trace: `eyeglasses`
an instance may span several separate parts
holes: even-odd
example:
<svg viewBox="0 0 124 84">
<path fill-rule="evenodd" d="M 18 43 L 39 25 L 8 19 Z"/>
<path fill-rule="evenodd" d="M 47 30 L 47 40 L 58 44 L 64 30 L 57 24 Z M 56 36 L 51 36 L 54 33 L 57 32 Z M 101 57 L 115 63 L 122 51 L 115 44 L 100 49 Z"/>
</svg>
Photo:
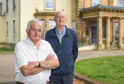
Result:
<svg viewBox="0 0 124 84">
<path fill-rule="evenodd" d="M 60 18 L 63 19 L 66 17 L 62 16 L 58 16 L 55 18 L 60 19 Z"/>
<path fill-rule="evenodd" d="M 40 32 L 42 31 L 42 29 L 38 29 L 32 28 L 32 30 L 30 31 L 37 32 L 35 31 Z"/>
</svg>

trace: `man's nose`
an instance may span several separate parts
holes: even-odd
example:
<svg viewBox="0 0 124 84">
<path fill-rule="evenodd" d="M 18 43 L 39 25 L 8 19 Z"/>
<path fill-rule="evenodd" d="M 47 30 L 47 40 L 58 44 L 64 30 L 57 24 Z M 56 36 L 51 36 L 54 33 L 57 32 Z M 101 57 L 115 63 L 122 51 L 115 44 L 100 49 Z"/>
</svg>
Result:
<svg viewBox="0 0 124 84">
<path fill-rule="evenodd" d="M 35 34 L 38 34 L 38 30 L 37 31 L 36 29 Z"/>
</svg>

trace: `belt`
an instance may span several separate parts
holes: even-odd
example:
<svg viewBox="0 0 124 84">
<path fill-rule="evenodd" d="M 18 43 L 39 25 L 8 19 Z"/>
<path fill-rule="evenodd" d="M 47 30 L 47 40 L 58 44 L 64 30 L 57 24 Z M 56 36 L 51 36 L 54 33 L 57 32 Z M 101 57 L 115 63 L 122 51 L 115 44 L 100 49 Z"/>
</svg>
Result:
<svg viewBox="0 0 124 84">
<path fill-rule="evenodd" d="M 64 74 L 60 73 L 57 74 L 55 73 L 50 74 L 53 75 L 60 77 L 67 76 L 71 74 L 73 74 L 73 72 Z"/>
<path fill-rule="evenodd" d="M 16 82 L 16 84 L 25 84 L 22 82 Z M 47 84 L 50 84 L 49 80 L 48 82 L 47 80 Z"/>
<path fill-rule="evenodd" d="M 25 84 L 22 82 L 16 82 L 16 84 Z"/>
</svg>

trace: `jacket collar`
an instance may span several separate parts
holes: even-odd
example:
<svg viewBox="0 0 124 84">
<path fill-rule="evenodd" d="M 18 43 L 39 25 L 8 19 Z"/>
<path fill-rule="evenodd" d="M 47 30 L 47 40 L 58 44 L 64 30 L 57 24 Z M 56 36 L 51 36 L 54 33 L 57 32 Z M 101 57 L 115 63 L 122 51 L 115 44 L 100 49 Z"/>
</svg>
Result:
<svg viewBox="0 0 124 84">
<path fill-rule="evenodd" d="M 51 35 L 57 37 L 56 32 L 56 27 L 52 29 Z M 69 28 L 66 26 L 65 27 L 66 29 L 65 36 L 69 36 L 70 34 Z"/>
</svg>

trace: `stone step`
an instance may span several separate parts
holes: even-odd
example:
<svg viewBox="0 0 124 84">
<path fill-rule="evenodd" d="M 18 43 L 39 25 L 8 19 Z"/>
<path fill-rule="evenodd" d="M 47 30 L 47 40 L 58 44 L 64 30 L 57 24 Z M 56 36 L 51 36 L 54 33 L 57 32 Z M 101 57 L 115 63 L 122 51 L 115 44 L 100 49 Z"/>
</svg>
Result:
<svg viewBox="0 0 124 84">
<path fill-rule="evenodd" d="M 73 84 L 87 84 L 85 82 L 77 80 L 78 79 L 74 79 L 73 82 Z"/>
</svg>

